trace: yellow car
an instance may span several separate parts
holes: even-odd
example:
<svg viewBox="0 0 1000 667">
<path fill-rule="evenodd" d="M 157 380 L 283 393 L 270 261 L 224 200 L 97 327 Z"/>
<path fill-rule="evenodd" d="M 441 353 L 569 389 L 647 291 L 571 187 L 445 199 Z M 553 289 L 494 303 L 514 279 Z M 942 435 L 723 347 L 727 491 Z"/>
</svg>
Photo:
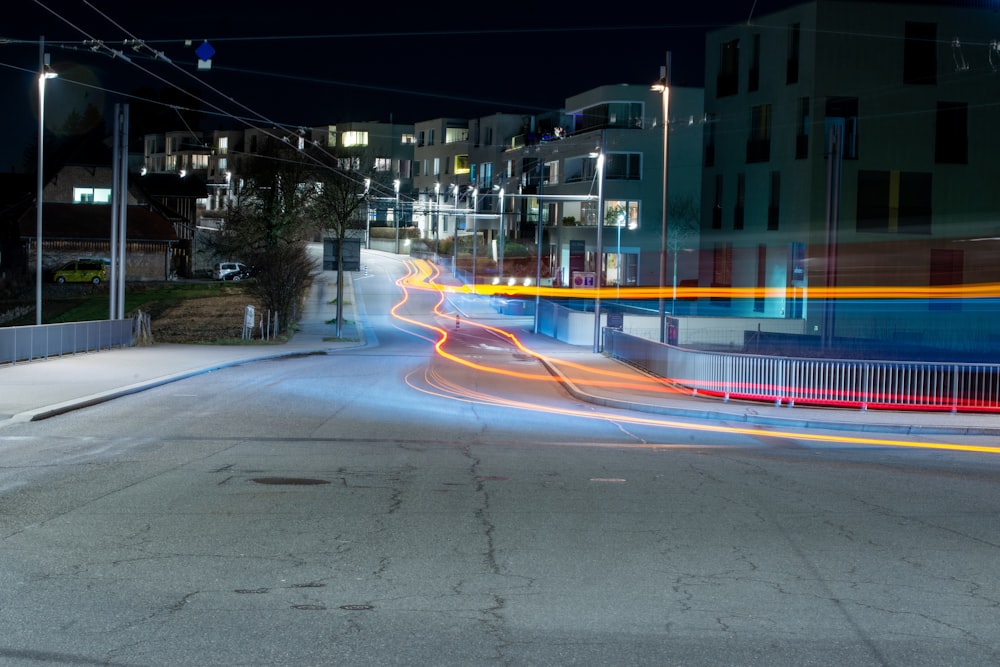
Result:
<svg viewBox="0 0 1000 667">
<path fill-rule="evenodd" d="M 54 282 L 61 284 L 68 282 L 87 282 L 97 285 L 106 279 L 107 271 L 105 263 L 98 260 L 75 260 L 68 262 L 55 272 L 53 278 Z"/>
</svg>

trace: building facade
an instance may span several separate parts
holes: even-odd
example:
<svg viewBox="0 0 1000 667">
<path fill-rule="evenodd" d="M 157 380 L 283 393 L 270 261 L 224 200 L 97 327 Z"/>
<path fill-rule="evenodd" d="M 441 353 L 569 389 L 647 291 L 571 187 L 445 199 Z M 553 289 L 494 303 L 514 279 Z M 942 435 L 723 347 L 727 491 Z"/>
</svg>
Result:
<svg viewBox="0 0 1000 667">
<path fill-rule="evenodd" d="M 1000 190 L 992 186 L 999 172 L 992 147 L 1000 143 L 1000 127 L 994 121 L 1000 98 L 1000 56 L 995 41 L 1000 33 L 1000 14 L 986 9 L 910 6 L 841 0 L 820 0 L 709 33 L 706 43 L 705 140 L 703 156 L 701 285 L 723 289 L 711 307 L 731 314 L 803 319 L 805 334 L 868 338 L 887 333 L 916 341 L 941 323 L 940 310 L 962 311 L 961 303 L 927 299 L 897 318 L 883 309 L 864 309 L 822 298 L 824 289 L 864 286 L 930 287 L 996 281 Z M 729 298 L 726 288 L 756 288 L 752 298 Z"/>
</svg>

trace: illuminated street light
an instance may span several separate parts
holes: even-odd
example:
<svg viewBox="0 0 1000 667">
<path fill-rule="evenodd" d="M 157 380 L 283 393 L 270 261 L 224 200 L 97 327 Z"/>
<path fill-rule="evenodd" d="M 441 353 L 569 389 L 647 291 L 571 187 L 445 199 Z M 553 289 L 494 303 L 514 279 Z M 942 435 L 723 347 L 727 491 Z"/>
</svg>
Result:
<svg viewBox="0 0 1000 667">
<path fill-rule="evenodd" d="M 36 214 L 36 325 L 41 325 L 42 321 L 42 255 L 43 233 L 43 191 L 44 187 L 43 166 L 44 120 L 44 103 L 45 85 L 47 80 L 59 76 L 51 68 L 49 54 L 44 52 L 44 37 L 40 37 L 39 47 L 40 53 L 38 80 L 39 104 L 38 145 L 37 154 L 37 191 Z"/>
<path fill-rule="evenodd" d="M 473 187 L 472 191 L 473 209 L 472 217 L 473 225 L 473 238 L 472 261 L 472 281 L 473 289 L 475 289 L 476 281 L 477 257 L 478 233 L 478 220 L 477 216 L 478 208 L 478 187 Z"/>
<path fill-rule="evenodd" d="M 600 291 L 602 283 L 603 245 L 604 210 L 604 198 L 603 189 L 605 156 L 604 151 L 604 139 L 602 135 L 602 144 L 601 151 L 597 158 L 598 199 L 597 212 L 597 228 L 596 243 L 595 278 L 594 284 L 595 292 L 594 306 L 595 316 L 595 323 L 593 353 L 601 353 Z"/>
<path fill-rule="evenodd" d="M 504 214 L 505 192 L 504 188 L 500 186 L 499 191 L 500 210 L 499 208 L 500 217 L 498 247 L 498 275 L 502 277 L 504 273 L 504 253 L 505 237 Z"/>
<path fill-rule="evenodd" d="M 437 261 L 439 252 L 440 219 L 440 182 L 436 182 L 434 186 L 435 194 L 434 226 L 435 242 L 435 261 Z"/>
<path fill-rule="evenodd" d="M 366 203 L 366 249 L 371 249 L 370 236 L 371 210 L 370 198 L 369 198 L 371 183 L 371 179 L 366 177 L 364 183 L 365 187 L 363 196 L 365 197 Z"/>
<path fill-rule="evenodd" d="M 455 204 L 454 205 L 455 212 L 454 217 L 454 249 L 453 274 L 457 279 L 458 275 L 458 268 L 457 264 L 458 254 L 458 218 L 459 196 L 459 188 L 458 184 L 453 183 L 450 187 L 454 195 Z"/>
<path fill-rule="evenodd" d="M 395 193 L 394 223 L 396 228 L 395 233 L 395 250 L 396 254 L 399 254 L 399 207 L 400 185 L 400 180 L 396 178 L 393 182 Z"/>
<path fill-rule="evenodd" d="M 665 65 L 661 67 L 659 79 L 651 89 L 662 93 L 662 124 L 663 128 L 662 167 L 662 220 L 659 277 L 659 315 L 660 325 L 659 342 L 666 343 L 666 335 L 665 303 L 662 293 L 666 283 L 666 261 L 668 226 L 668 166 L 669 126 L 668 122 L 669 102 L 669 81 L 671 58 L 671 53 L 667 52 Z M 671 313 L 674 314 L 676 307 L 677 275 L 676 274 L 677 248 L 674 248 L 674 263 Z"/>
</svg>

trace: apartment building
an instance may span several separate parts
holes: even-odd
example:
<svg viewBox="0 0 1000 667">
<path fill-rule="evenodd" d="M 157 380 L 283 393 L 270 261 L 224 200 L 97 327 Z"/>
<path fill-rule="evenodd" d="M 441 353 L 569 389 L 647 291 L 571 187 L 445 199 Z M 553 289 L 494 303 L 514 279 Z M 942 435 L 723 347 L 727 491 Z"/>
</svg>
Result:
<svg viewBox="0 0 1000 667">
<path fill-rule="evenodd" d="M 853 312 L 809 295 L 819 287 L 878 286 L 922 287 L 995 281 L 1000 241 L 1000 192 L 994 146 L 1000 145 L 1000 128 L 995 121 L 1000 95 L 1000 14 L 986 9 L 888 4 L 847 0 L 819 0 L 709 33 L 706 42 L 705 140 L 702 200 L 702 285 L 761 288 L 752 299 L 713 298 L 713 308 L 733 315 L 802 318 L 806 334 L 871 337 L 888 332 L 918 342 L 972 316 L 959 301 L 927 300 L 898 319 L 884 309 Z"/>
<path fill-rule="evenodd" d="M 507 180 L 507 191 L 515 194 L 509 208 L 518 214 L 511 227 L 515 236 L 532 238 L 541 224 L 544 261 L 553 284 L 574 285 L 574 274 L 586 274 L 587 281 L 599 271 L 601 285 L 629 286 L 659 284 L 663 222 L 663 148 L 664 144 L 663 95 L 646 84 L 638 85 L 605 85 L 567 98 L 564 113 L 543 123 L 536 123 L 530 134 L 521 135 L 505 154 L 501 168 Z M 702 143 L 702 90 L 677 88 L 670 89 L 668 132 L 669 198 L 695 198 L 700 191 L 700 154 Z M 688 237 L 685 247 L 678 247 L 678 280 L 697 276 L 697 234 Z"/>
</svg>

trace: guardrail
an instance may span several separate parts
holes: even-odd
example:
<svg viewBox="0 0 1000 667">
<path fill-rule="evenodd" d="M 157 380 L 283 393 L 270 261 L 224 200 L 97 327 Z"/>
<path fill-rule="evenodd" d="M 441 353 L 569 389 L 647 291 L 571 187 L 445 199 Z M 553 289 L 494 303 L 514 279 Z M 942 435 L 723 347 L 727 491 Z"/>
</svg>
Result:
<svg viewBox="0 0 1000 667">
<path fill-rule="evenodd" d="M 797 358 L 700 351 L 671 346 L 604 328 L 604 349 L 612 356 L 664 378 L 697 394 L 770 402 L 792 406 L 799 404 L 865 409 L 926 410 L 961 412 L 1000 412 L 1000 364 L 917 362 Z"/>
<path fill-rule="evenodd" d="M 15 363 L 65 355 L 134 345 L 136 319 L 121 319 L 26 326 L 0 327 L 0 363 Z"/>
</svg>

